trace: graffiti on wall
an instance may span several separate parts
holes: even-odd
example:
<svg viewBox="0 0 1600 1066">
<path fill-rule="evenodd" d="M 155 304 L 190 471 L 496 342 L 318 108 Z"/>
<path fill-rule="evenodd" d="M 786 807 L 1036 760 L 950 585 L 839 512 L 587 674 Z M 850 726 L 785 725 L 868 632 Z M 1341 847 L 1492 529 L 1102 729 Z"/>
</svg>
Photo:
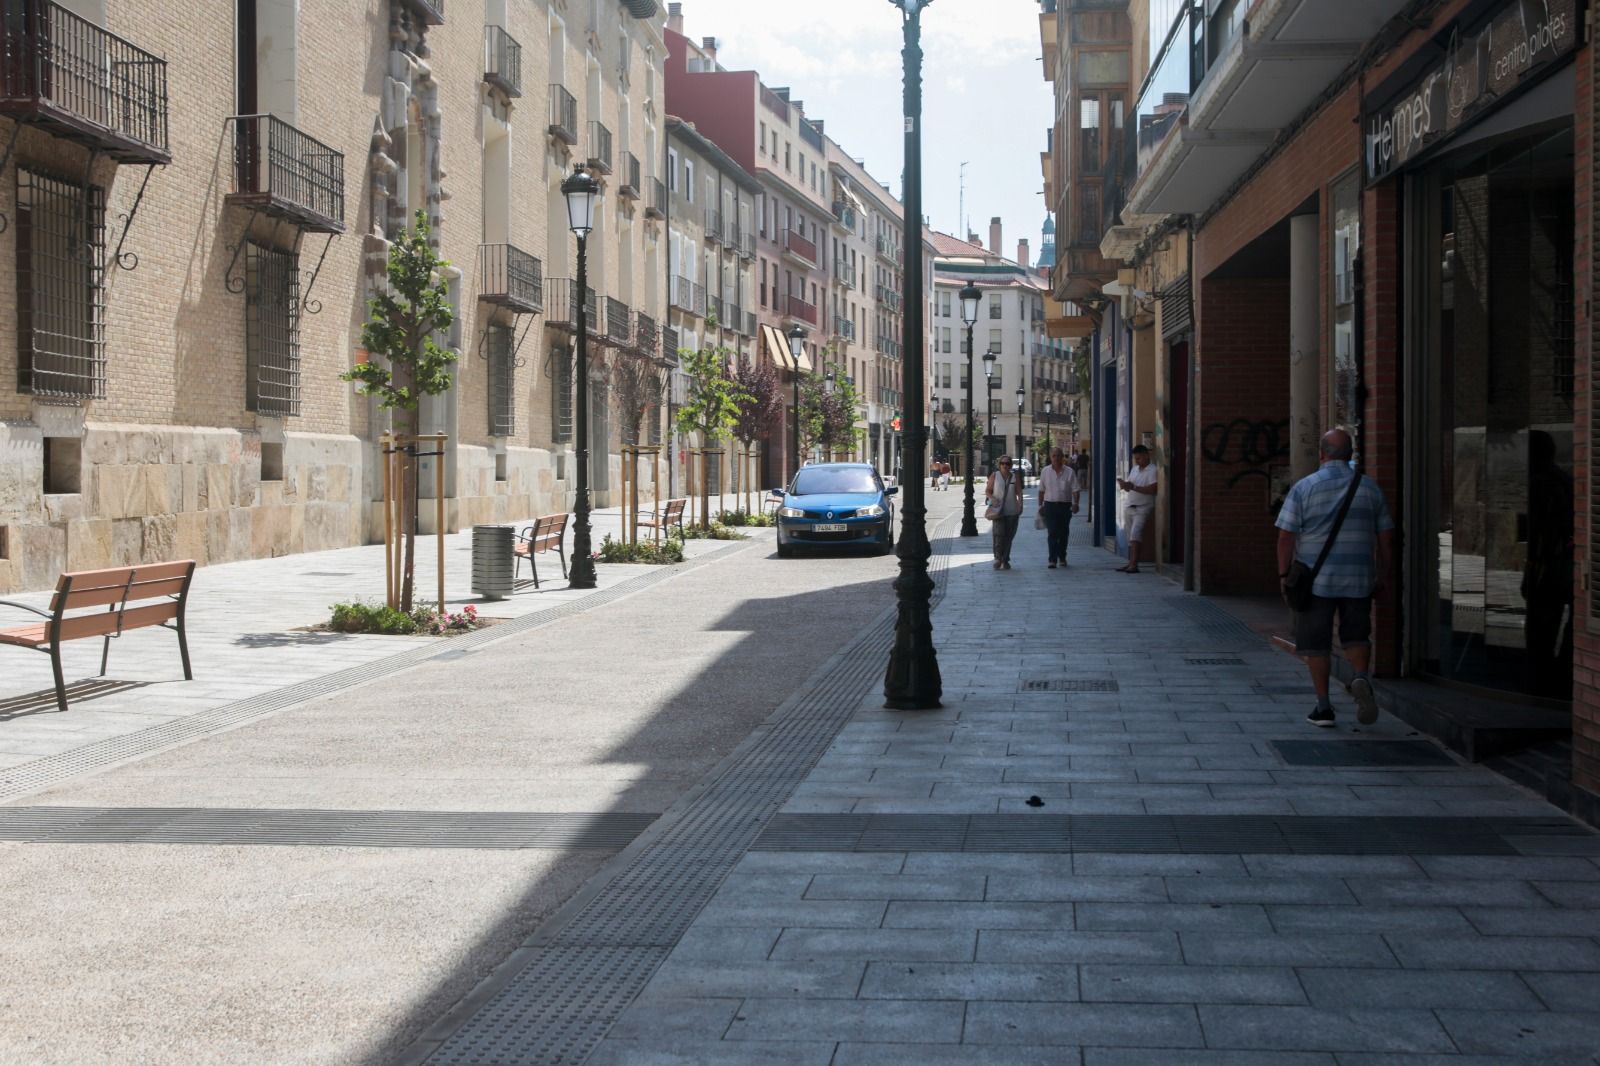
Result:
<svg viewBox="0 0 1600 1066">
<path fill-rule="evenodd" d="M 1269 512 L 1277 513 L 1289 485 L 1290 419 L 1253 421 L 1241 417 L 1228 422 L 1217 422 L 1207 426 L 1201 436 L 1201 455 L 1205 462 L 1229 468 L 1231 473 L 1226 485 L 1230 490 L 1251 478 L 1260 478 L 1265 486 Z"/>
</svg>

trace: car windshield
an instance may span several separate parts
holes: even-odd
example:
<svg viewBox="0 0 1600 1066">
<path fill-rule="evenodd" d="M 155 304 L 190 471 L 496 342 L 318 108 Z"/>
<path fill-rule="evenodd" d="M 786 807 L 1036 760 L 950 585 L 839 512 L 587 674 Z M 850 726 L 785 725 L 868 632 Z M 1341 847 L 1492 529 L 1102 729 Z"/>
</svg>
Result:
<svg viewBox="0 0 1600 1066">
<path fill-rule="evenodd" d="M 872 471 L 860 468 L 840 467 L 823 467 L 800 470 L 796 477 L 792 491 L 793 495 L 830 494 L 876 494 L 879 490 L 879 485 Z"/>
</svg>

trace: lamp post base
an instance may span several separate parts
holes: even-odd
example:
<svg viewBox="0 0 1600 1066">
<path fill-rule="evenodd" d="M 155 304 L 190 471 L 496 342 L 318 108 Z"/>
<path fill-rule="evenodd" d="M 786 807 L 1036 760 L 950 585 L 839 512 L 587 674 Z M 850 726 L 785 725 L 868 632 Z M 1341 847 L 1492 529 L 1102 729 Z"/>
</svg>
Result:
<svg viewBox="0 0 1600 1066">
<path fill-rule="evenodd" d="M 885 676 L 884 707 L 897 710 L 927 710 L 941 708 L 942 680 L 932 636 L 931 600 L 935 585 L 927 570 L 931 551 L 925 530 L 925 514 L 907 517 L 897 551 L 901 561 L 901 572 L 895 583 L 898 610 L 894 639 Z"/>
</svg>

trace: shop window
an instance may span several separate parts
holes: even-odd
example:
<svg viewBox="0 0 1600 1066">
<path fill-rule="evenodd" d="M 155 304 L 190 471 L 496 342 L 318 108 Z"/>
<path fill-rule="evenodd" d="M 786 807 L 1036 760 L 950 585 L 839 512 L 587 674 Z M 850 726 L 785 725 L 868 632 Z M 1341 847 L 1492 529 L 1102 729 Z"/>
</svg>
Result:
<svg viewBox="0 0 1600 1066">
<path fill-rule="evenodd" d="M 300 414 L 299 287 L 298 254 L 249 241 L 245 248 L 246 272 L 246 408 L 261 414 L 292 418 Z"/>
<path fill-rule="evenodd" d="M 572 349 L 557 346 L 551 353 L 553 387 L 551 391 L 552 401 L 552 440 L 556 443 L 570 443 L 573 438 L 574 409 L 573 405 L 574 373 Z"/>
<path fill-rule="evenodd" d="M 104 339 L 105 290 L 104 195 L 99 186 L 76 184 L 21 167 L 17 172 L 16 229 L 18 391 L 38 396 L 76 399 L 105 398 L 106 358 Z"/>
<path fill-rule="evenodd" d="M 484 356 L 487 363 L 488 385 L 488 435 L 495 437 L 506 437 L 515 434 L 515 373 L 514 332 L 510 327 L 503 325 L 490 325 L 484 337 Z"/>
</svg>

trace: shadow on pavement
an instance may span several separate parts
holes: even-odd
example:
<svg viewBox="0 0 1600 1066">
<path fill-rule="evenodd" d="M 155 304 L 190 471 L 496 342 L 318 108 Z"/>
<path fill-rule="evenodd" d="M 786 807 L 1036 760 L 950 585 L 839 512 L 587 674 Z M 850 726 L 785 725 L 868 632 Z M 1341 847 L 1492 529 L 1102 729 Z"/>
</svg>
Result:
<svg viewBox="0 0 1600 1066">
<path fill-rule="evenodd" d="M 7 721 L 35 714 L 59 713 L 55 690 L 51 688 L 0 699 L 0 721 Z M 65 687 L 69 710 L 75 705 L 129 690 L 145 687 L 151 682 L 94 678 L 72 682 Z"/>
</svg>

